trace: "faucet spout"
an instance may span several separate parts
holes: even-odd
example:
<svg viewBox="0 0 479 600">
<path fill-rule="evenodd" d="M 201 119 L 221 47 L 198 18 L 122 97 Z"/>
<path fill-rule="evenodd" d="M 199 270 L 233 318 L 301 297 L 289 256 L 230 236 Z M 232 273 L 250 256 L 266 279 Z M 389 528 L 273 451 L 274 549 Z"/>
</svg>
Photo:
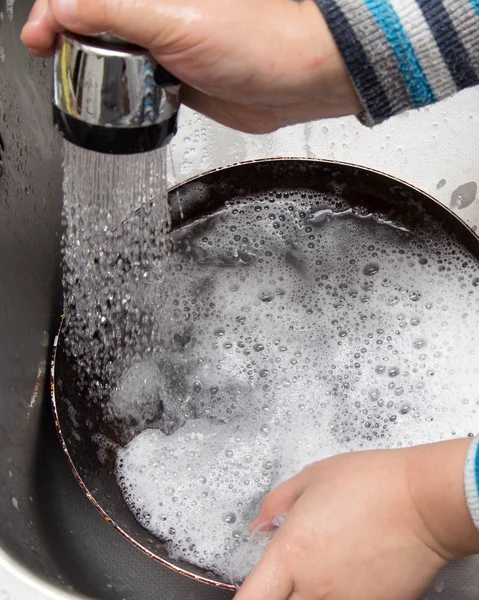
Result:
<svg viewBox="0 0 479 600">
<path fill-rule="evenodd" d="M 130 154 L 150 151 L 168 144 L 176 132 L 179 103 L 179 92 L 180 82 L 158 65 L 146 50 L 110 37 L 89 38 L 63 32 L 58 38 L 54 61 L 53 118 L 61 134 L 73 144 L 98 152 L 116 154 Z"/>
</svg>

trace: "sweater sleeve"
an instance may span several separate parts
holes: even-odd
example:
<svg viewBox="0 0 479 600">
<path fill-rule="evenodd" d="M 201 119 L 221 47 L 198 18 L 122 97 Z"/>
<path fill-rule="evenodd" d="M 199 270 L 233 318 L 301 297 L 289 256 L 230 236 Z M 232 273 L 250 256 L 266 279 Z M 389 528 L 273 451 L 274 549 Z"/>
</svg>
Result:
<svg viewBox="0 0 479 600">
<path fill-rule="evenodd" d="M 470 447 L 466 461 L 465 470 L 465 484 L 467 501 L 474 523 L 479 530 L 479 437 L 474 439 Z"/>
<path fill-rule="evenodd" d="M 373 125 L 407 109 L 418 108 L 438 101 L 464 88 L 479 84 L 479 0 L 315 0 L 326 20 L 347 65 L 351 77 L 364 107 L 364 112 L 360 119 L 367 125 Z"/>
</svg>

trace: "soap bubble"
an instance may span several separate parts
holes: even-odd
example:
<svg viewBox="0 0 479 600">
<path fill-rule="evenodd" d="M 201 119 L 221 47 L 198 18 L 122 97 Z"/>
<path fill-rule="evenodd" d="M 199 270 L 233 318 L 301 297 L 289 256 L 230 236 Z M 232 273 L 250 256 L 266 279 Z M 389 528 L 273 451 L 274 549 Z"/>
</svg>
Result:
<svg viewBox="0 0 479 600">
<path fill-rule="evenodd" d="M 338 209 L 330 197 L 289 193 L 289 199 L 280 193 L 260 200 L 235 202 L 200 223 L 190 224 L 172 235 L 172 253 L 161 262 L 165 278 L 150 277 L 143 296 L 149 304 L 156 352 L 126 369 L 111 399 L 111 413 L 138 421 L 134 439 L 118 451 L 117 478 L 129 507 L 143 526 L 166 542 L 170 555 L 214 572 L 238 585 L 256 564 L 272 537 L 250 536 L 249 525 L 257 516 L 264 498 L 270 490 L 312 462 L 343 452 L 398 447 L 469 435 L 479 413 L 477 386 L 479 366 L 473 359 L 479 343 L 479 329 L 473 320 L 479 309 L 479 286 L 464 284 L 476 277 L 478 262 L 437 225 L 426 220 L 414 233 L 365 210 Z M 441 271 L 437 267 L 451 263 L 455 268 Z"/>
</svg>

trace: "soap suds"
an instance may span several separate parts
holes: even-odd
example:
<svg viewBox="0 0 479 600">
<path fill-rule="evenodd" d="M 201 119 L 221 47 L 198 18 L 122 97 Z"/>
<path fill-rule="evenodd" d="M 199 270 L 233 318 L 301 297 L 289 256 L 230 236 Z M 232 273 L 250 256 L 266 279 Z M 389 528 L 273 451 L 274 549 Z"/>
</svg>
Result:
<svg viewBox="0 0 479 600">
<path fill-rule="evenodd" d="M 219 212 L 173 234 L 171 255 L 162 261 L 163 278 L 150 277 L 144 298 L 155 308 L 150 329 L 158 333 L 148 358 L 139 357 L 124 372 L 111 396 L 110 418 L 126 430 L 128 442 L 117 453 L 117 480 L 134 515 L 151 533 L 166 541 L 170 555 L 216 573 L 235 584 L 244 579 L 264 550 L 265 540 L 250 539 L 248 528 L 268 491 L 315 460 L 346 451 L 398 447 L 478 433 L 479 263 L 435 224 L 425 223 L 410 231 L 367 211 L 337 209 L 334 198 L 277 193 L 268 198 L 234 203 Z"/>
</svg>

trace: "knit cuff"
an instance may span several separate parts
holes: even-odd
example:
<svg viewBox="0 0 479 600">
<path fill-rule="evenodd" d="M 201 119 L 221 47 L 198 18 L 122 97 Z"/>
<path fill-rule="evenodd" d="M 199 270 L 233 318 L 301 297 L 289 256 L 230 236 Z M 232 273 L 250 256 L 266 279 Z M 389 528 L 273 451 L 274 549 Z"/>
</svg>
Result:
<svg viewBox="0 0 479 600">
<path fill-rule="evenodd" d="M 479 0 L 376 0 L 315 0 L 322 12 L 341 52 L 364 108 L 364 113 L 360 118 L 366 125 L 374 125 L 393 115 L 411 108 L 418 108 L 442 99 L 463 88 L 479 84 Z"/>
<path fill-rule="evenodd" d="M 479 437 L 473 440 L 468 453 L 465 466 L 465 485 L 467 502 L 474 522 L 477 528 L 479 529 Z"/>
</svg>

